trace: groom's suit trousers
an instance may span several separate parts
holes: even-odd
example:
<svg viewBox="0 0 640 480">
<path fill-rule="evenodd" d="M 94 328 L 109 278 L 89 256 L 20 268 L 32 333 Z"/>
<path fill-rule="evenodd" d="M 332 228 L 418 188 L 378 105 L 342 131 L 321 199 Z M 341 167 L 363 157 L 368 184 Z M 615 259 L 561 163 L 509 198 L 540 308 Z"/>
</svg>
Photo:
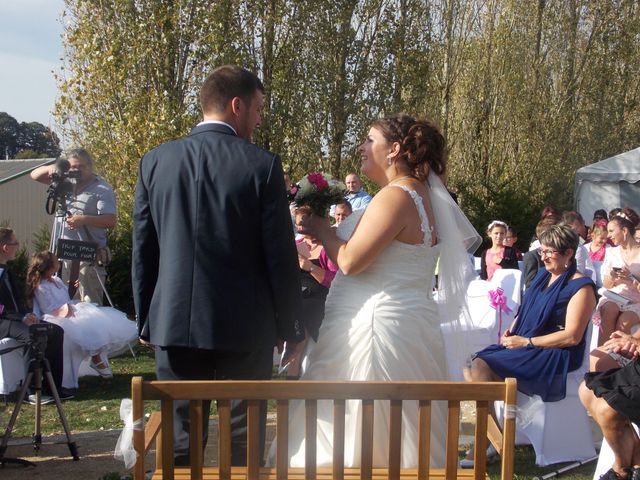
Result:
<svg viewBox="0 0 640 480">
<path fill-rule="evenodd" d="M 178 347 L 158 347 L 156 351 L 156 367 L 158 380 L 266 380 L 271 379 L 273 348 L 266 348 L 253 352 L 232 352 L 216 350 L 206 350 Z M 231 401 L 231 429 L 232 433 L 231 458 L 232 466 L 246 466 L 247 438 L 247 402 L 240 399 Z M 189 401 L 174 401 L 174 449 L 176 466 L 189 465 Z M 260 433 L 261 455 L 262 459 L 266 432 L 266 416 L 267 406 L 266 401 L 261 403 Z M 203 449 L 206 445 L 208 436 L 208 422 L 211 402 L 207 401 L 203 403 Z"/>
</svg>

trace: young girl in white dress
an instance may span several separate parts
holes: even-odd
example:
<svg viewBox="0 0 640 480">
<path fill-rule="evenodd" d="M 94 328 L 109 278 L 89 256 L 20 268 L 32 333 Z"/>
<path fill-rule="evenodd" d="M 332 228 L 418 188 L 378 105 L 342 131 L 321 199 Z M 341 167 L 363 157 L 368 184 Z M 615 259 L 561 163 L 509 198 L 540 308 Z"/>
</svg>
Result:
<svg viewBox="0 0 640 480">
<path fill-rule="evenodd" d="M 38 307 L 43 315 L 43 320 L 57 324 L 64 329 L 65 337 L 77 344 L 91 356 L 90 367 L 97 371 L 103 378 L 112 378 L 112 372 L 106 361 L 102 358 L 102 354 L 126 345 L 137 338 L 137 330 L 134 322 L 128 319 L 124 313 L 110 307 L 98 307 L 90 303 L 70 301 L 67 285 L 55 275 L 61 265 L 53 253 L 44 251 L 33 255 L 29 268 L 27 277 L 28 293 L 34 304 L 34 311 Z"/>
</svg>

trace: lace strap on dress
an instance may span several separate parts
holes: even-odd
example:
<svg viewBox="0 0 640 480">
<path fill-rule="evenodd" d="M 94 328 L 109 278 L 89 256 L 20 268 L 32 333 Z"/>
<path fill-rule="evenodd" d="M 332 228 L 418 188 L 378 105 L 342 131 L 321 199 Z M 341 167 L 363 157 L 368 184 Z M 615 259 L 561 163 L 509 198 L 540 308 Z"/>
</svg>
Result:
<svg viewBox="0 0 640 480">
<path fill-rule="evenodd" d="M 391 185 L 389 186 L 401 188 L 410 195 L 414 202 L 416 206 L 419 216 L 421 220 L 421 230 L 423 233 L 423 243 L 427 243 L 426 238 L 428 234 L 430 238 L 433 231 L 433 227 L 429 223 L 428 217 L 424 206 L 422 197 L 414 190 L 404 185 Z"/>
</svg>

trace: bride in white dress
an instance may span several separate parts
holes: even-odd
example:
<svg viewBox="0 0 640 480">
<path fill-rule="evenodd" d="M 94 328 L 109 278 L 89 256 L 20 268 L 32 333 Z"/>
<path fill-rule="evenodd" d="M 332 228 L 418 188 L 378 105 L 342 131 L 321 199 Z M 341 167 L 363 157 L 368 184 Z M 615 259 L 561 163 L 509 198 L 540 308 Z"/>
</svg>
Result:
<svg viewBox="0 0 640 480">
<path fill-rule="evenodd" d="M 382 187 L 363 214 L 356 212 L 342 222 L 336 232 L 325 219 L 311 216 L 300 220 L 301 233 L 316 236 L 340 269 L 334 280 L 327 298 L 325 314 L 317 343 L 310 342 L 303 359 L 303 380 L 446 380 L 447 369 L 440 326 L 442 315 L 452 320 L 461 306 L 466 284 L 472 274 L 465 247 L 474 248 L 481 239 L 453 201 L 438 177 L 445 170 L 444 139 L 436 127 L 429 122 L 403 115 L 374 122 L 365 141 L 360 147 L 363 174 Z M 346 407 L 345 432 L 345 467 L 358 467 L 360 462 L 361 404 L 351 400 Z M 326 467 L 332 463 L 333 413 L 331 401 L 320 401 L 318 407 L 317 464 Z M 403 434 L 402 467 L 417 467 L 417 403 L 403 402 Z M 375 406 L 373 467 L 386 467 L 388 456 L 388 402 L 377 402 Z M 291 466 L 304 466 L 304 404 L 296 403 L 291 410 L 289 448 Z M 445 415 L 442 408 L 434 408 L 432 415 L 431 461 L 434 466 L 444 466 Z M 440 255 L 439 274 L 444 289 L 446 312 L 435 302 L 432 295 L 434 272 Z M 293 347 L 285 350 L 285 357 L 296 354 Z"/>
</svg>

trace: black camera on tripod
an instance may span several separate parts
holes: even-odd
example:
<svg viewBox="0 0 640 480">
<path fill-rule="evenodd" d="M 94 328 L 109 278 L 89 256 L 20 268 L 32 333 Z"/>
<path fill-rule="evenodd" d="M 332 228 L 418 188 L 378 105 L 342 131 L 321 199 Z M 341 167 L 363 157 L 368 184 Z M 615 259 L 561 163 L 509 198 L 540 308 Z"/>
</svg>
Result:
<svg viewBox="0 0 640 480">
<path fill-rule="evenodd" d="M 56 170 L 51 176 L 51 182 L 47 190 L 47 198 L 45 210 L 51 215 L 55 213 L 57 204 L 66 205 L 66 198 L 67 194 L 72 193 L 75 187 L 75 179 L 80 178 L 82 172 L 74 170 L 70 170 L 70 164 L 68 160 L 62 159 L 58 159 L 55 164 Z"/>
<path fill-rule="evenodd" d="M 36 323 L 29 326 L 29 330 L 30 340 L 28 344 L 31 350 L 32 356 L 36 358 L 43 358 L 47 346 L 48 336 L 52 333 L 54 328 L 53 324 L 47 323 Z"/>
</svg>

